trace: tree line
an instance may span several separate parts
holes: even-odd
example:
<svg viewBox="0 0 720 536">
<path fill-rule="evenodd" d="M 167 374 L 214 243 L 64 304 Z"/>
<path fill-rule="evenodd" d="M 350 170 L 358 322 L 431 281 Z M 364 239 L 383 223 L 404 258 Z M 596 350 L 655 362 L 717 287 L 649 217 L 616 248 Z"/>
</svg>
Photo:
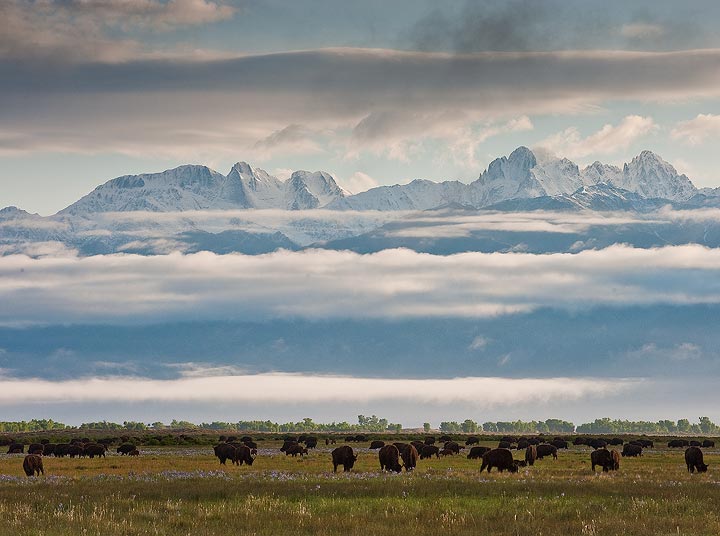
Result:
<svg viewBox="0 0 720 536">
<path fill-rule="evenodd" d="M 147 431 L 154 430 L 178 430 L 256 432 L 284 433 L 289 432 L 402 432 L 402 425 L 374 415 L 370 416 L 358 415 L 358 421 L 355 425 L 347 422 L 316 423 L 311 417 L 295 422 L 278 423 L 268 420 L 255 420 L 232 422 L 216 421 L 198 424 L 183 420 L 174 419 L 168 424 L 159 421 L 151 423 L 128 421 L 121 423 L 102 421 L 84 423 L 78 426 L 71 426 L 49 419 L 34 419 L 26 421 L 0 421 L 0 432 L 7 433 L 65 430 Z M 711 421 L 709 417 L 699 417 L 698 423 L 691 423 L 688 419 L 649 421 L 636 421 L 602 418 L 576 426 L 571 422 L 559 419 L 548 419 L 544 421 L 503 421 L 479 423 L 471 419 L 461 421 L 442 421 L 438 429 L 445 433 L 484 433 L 543 434 L 551 433 L 564 434 L 570 433 L 587 434 L 673 434 L 720 435 L 720 426 Z M 424 431 L 429 433 L 433 428 L 427 421 L 423 426 Z"/>
</svg>

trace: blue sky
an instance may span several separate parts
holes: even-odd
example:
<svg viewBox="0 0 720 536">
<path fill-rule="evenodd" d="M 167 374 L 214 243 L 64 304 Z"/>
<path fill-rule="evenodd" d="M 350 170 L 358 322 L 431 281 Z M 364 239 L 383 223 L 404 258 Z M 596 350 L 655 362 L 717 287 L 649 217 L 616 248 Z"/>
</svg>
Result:
<svg viewBox="0 0 720 536">
<path fill-rule="evenodd" d="M 186 163 L 203 163 L 225 173 L 235 161 L 244 160 L 282 176 L 295 169 L 328 170 L 351 192 L 417 178 L 474 180 L 492 159 L 522 145 L 544 148 L 584 164 L 598 160 L 621 164 L 645 148 L 659 153 L 700 186 L 720 186 L 715 148 L 720 130 L 719 36 L 714 25 L 720 8 L 715 2 L 597 2 L 448 2 L 400 1 L 390 2 L 175 0 L 109 0 L 100 3 L 81 0 L 11 0 L 0 6 L 0 205 L 14 205 L 43 214 L 54 213 L 104 181 L 123 174 L 157 171 Z"/>
</svg>

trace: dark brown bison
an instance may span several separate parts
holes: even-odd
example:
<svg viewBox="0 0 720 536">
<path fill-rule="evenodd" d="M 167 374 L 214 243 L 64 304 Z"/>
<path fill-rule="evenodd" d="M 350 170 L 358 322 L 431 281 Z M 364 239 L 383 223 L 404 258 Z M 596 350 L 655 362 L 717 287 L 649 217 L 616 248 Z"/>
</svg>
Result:
<svg viewBox="0 0 720 536">
<path fill-rule="evenodd" d="M 53 450 L 53 455 L 56 457 L 63 457 L 67 455 L 70 444 L 60 443 L 62 444 L 57 444 Z"/>
<path fill-rule="evenodd" d="M 402 468 L 399 462 L 400 457 L 400 453 L 398 449 L 395 445 L 384 445 L 379 452 L 379 461 L 382 471 L 388 470 L 389 471 L 401 472 Z"/>
<path fill-rule="evenodd" d="M 568 449 L 569 447 L 568 442 L 564 440 L 560 439 L 555 439 L 550 443 L 558 449 Z"/>
<path fill-rule="evenodd" d="M 703 462 L 703 454 L 700 448 L 692 446 L 685 450 L 685 461 L 689 472 L 693 473 L 696 469 L 699 473 L 707 471 L 708 465 Z"/>
<path fill-rule="evenodd" d="M 613 461 L 613 465 L 612 470 L 619 470 L 620 464 L 620 454 L 614 449 L 610 451 Z"/>
<path fill-rule="evenodd" d="M 417 466 L 417 462 L 419 457 L 418 452 L 414 445 L 410 444 L 407 448 L 400 451 L 404 466 L 407 471 L 411 471 Z"/>
<path fill-rule="evenodd" d="M 242 444 L 246 446 L 252 450 L 253 449 L 257 449 L 258 447 L 257 443 L 253 441 L 242 441 Z M 315 448 L 313 447 L 309 447 L 306 443 L 306 446 L 308 446 L 308 448 Z"/>
<path fill-rule="evenodd" d="M 678 448 L 685 447 L 689 445 L 689 443 L 687 440 L 677 439 L 673 439 L 668 442 L 668 448 Z"/>
<path fill-rule="evenodd" d="M 590 439 L 588 443 L 586 443 L 594 449 L 606 448 L 607 447 L 607 443 L 606 441 L 602 439 L 594 438 L 595 439 Z"/>
<path fill-rule="evenodd" d="M 573 444 L 577 446 L 582 445 L 586 445 L 587 443 L 587 439 L 579 436 L 578 438 L 577 436 L 573 442 Z"/>
<path fill-rule="evenodd" d="M 412 445 L 415 447 L 418 452 L 419 454 L 424 446 L 425 446 L 423 442 L 417 441 L 412 441 L 411 444 Z"/>
<path fill-rule="evenodd" d="M 624 440 L 620 438 L 613 438 L 609 441 L 609 445 L 614 446 L 619 446 L 624 444 Z"/>
<path fill-rule="evenodd" d="M 655 443 L 651 440 L 645 439 L 638 439 L 637 442 L 644 448 L 653 448 Z"/>
<path fill-rule="evenodd" d="M 591 467 L 593 472 L 595 471 L 595 467 L 598 466 L 602 467 L 603 472 L 607 472 L 611 470 L 614 466 L 614 462 L 611 453 L 605 448 L 601 448 L 595 450 L 591 452 Z"/>
<path fill-rule="evenodd" d="M 465 443 L 467 446 L 472 445 L 477 445 L 479 442 L 479 438 L 475 436 L 471 436 L 467 438 Z"/>
<path fill-rule="evenodd" d="M 332 451 L 333 472 L 337 472 L 337 467 L 341 464 L 345 472 L 351 471 L 358 456 L 354 454 L 352 447 L 346 445 L 337 448 Z"/>
<path fill-rule="evenodd" d="M 139 456 L 140 453 L 138 449 L 134 449 L 134 450 L 127 454 L 130 456 Z"/>
<path fill-rule="evenodd" d="M 482 459 L 481 472 L 486 469 L 489 473 L 494 466 L 501 472 L 507 470 L 513 473 L 518 472 L 518 466 L 513 458 L 511 451 L 508 449 L 497 448 L 489 451 L 484 454 Z"/>
<path fill-rule="evenodd" d="M 295 457 L 299 454 L 302 458 L 306 454 L 308 454 L 308 449 L 303 447 L 298 444 L 288 447 L 285 451 L 286 456 L 289 455 Z"/>
<path fill-rule="evenodd" d="M 24 458 L 23 465 L 23 469 L 26 475 L 30 477 L 37 475 L 44 474 L 43 462 L 41 456 L 34 454 L 29 454 Z"/>
<path fill-rule="evenodd" d="M 84 454 L 84 450 L 82 444 L 70 444 L 67 450 L 67 454 L 71 457 L 69 458 L 82 457 Z"/>
<path fill-rule="evenodd" d="M 136 449 L 135 445 L 131 443 L 123 443 L 123 444 L 119 446 L 116 450 L 119 454 L 123 455 L 127 455 L 131 451 Z"/>
<path fill-rule="evenodd" d="M 424 445 L 420 453 L 420 458 L 425 459 L 432 458 L 432 456 L 439 458 L 439 450 L 440 450 L 437 446 L 433 445 Z"/>
<path fill-rule="evenodd" d="M 8 447 L 7 455 L 8 454 L 17 454 L 24 453 L 24 445 L 19 443 L 11 443 Z"/>
<path fill-rule="evenodd" d="M 537 458 L 537 445 L 527 445 L 525 452 L 525 460 L 528 465 L 533 466 L 535 461 Z"/>
<path fill-rule="evenodd" d="M 469 454 L 467 456 L 468 459 L 481 459 L 484 455 L 486 453 L 491 450 L 489 447 L 479 446 L 473 446 L 470 450 Z"/>
<path fill-rule="evenodd" d="M 455 451 L 448 449 L 447 449 L 444 448 L 439 451 L 439 456 L 451 456 L 455 455 Z"/>
<path fill-rule="evenodd" d="M 90 443 L 83 446 L 84 455 L 88 456 L 92 459 L 96 456 L 101 457 L 99 456 L 105 457 L 106 448 L 105 445 L 98 444 L 94 443 Z"/>
<path fill-rule="evenodd" d="M 690 441 L 689 442 L 689 446 L 692 446 L 701 447 L 701 442 L 696 440 L 692 440 Z"/>
<path fill-rule="evenodd" d="M 434 445 L 436 440 L 435 441 L 435 437 L 431 436 L 425 438 L 424 443 L 427 445 Z"/>
<path fill-rule="evenodd" d="M 525 438 L 521 438 L 518 442 L 516 446 L 516 450 L 524 450 L 530 445 L 529 441 Z"/>
<path fill-rule="evenodd" d="M 703 441 L 702 446 L 704 448 L 714 448 L 715 446 L 715 442 L 711 440 L 707 440 L 707 439 Z"/>
<path fill-rule="evenodd" d="M 376 440 L 372 441 L 369 448 L 374 450 L 375 449 L 379 449 L 386 445 L 385 444 L 384 441 L 379 440 Z"/>
<path fill-rule="evenodd" d="M 236 447 L 228 443 L 220 443 L 214 447 L 214 451 L 215 455 L 219 460 L 221 465 L 225 465 L 228 458 L 233 464 L 236 456 Z"/>
<path fill-rule="evenodd" d="M 507 441 L 500 441 L 498 445 L 498 448 L 506 449 L 510 449 L 511 447 L 511 443 Z"/>
<path fill-rule="evenodd" d="M 623 446 L 622 455 L 624 457 L 635 457 L 642 456 L 642 448 L 640 445 L 628 443 Z"/>
<path fill-rule="evenodd" d="M 452 437 L 448 435 L 444 435 L 439 438 L 440 443 L 441 442 L 445 442 L 452 441 Z"/>
<path fill-rule="evenodd" d="M 281 452 L 283 452 L 287 453 L 288 449 L 298 446 L 298 442 L 294 440 L 288 440 L 286 439 L 280 449 Z"/>
<path fill-rule="evenodd" d="M 459 444 L 457 442 L 453 441 L 449 441 L 444 444 L 444 449 L 451 450 L 456 454 L 459 454 L 461 448 Z"/>
<path fill-rule="evenodd" d="M 315 448 L 317 447 L 317 443 L 318 441 L 316 437 L 310 436 L 305 439 L 305 444 L 306 448 L 310 449 Z M 255 446 L 250 448 L 257 448 L 257 447 L 256 443 Z"/>
<path fill-rule="evenodd" d="M 541 459 L 547 456 L 551 456 L 555 459 L 557 459 L 557 448 L 553 445 L 544 443 L 536 446 L 537 459 Z"/>
<path fill-rule="evenodd" d="M 232 460 L 234 464 L 241 465 L 245 463 L 250 466 L 254 463 L 254 459 L 252 456 L 250 447 L 244 444 L 239 446 L 235 447 L 234 459 Z"/>
<path fill-rule="evenodd" d="M 253 439 L 251 436 L 247 435 L 240 437 L 240 441 L 243 443 L 245 443 L 253 441 Z"/>
<path fill-rule="evenodd" d="M 44 451 L 44 446 L 40 443 L 34 443 L 29 445 L 28 450 L 28 454 L 35 454 L 42 455 Z"/>
</svg>

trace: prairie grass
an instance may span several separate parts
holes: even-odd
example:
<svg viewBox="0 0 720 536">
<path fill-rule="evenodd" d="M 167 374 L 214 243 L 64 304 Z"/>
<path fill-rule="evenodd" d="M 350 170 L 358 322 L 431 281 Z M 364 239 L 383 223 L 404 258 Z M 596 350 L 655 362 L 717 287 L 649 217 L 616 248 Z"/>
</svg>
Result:
<svg viewBox="0 0 720 536">
<path fill-rule="evenodd" d="M 21 471 L 22 455 L 0 456 L 0 533 L 16 535 L 101 535 L 105 536 L 238 534 L 249 535 L 378 535 L 422 533 L 524 535 L 639 535 L 720 535 L 720 464 L 720 454 L 706 450 L 709 473 L 689 475 L 684 465 L 682 450 L 652 449 L 639 459 L 622 459 L 619 473 L 591 473 L 587 446 L 560 452 L 559 460 L 544 459 L 516 474 L 479 473 L 480 462 L 460 456 L 421 461 L 413 474 L 380 474 L 376 451 L 355 448 L 360 457 L 352 472 L 333 474 L 328 448 L 317 449 L 303 459 L 283 456 L 273 444 L 262 450 L 253 466 L 220 466 L 210 448 L 145 448 L 138 459 L 111 455 L 104 459 L 45 458 L 46 477 L 27 479 Z"/>
</svg>

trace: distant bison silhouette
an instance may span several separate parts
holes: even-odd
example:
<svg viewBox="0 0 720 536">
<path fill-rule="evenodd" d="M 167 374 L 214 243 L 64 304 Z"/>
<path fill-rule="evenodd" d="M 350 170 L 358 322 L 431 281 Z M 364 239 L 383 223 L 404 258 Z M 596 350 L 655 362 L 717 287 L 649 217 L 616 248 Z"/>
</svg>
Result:
<svg viewBox="0 0 720 536">
<path fill-rule="evenodd" d="M 420 458 L 425 459 L 432 458 L 432 455 L 439 459 L 439 450 L 440 450 L 437 446 L 433 445 L 424 445 L 420 452 Z"/>
<path fill-rule="evenodd" d="M 547 456 L 551 456 L 555 459 L 557 459 L 557 448 L 553 445 L 544 443 L 536 446 L 537 459 L 541 459 Z"/>
<path fill-rule="evenodd" d="M 470 450 L 469 454 L 467 456 L 468 459 L 481 459 L 484 455 L 486 453 L 491 450 L 489 447 L 479 446 L 473 446 Z"/>
<path fill-rule="evenodd" d="M 287 448 L 285 451 L 286 456 L 290 455 L 295 458 L 299 454 L 302 458 L 306 454 L 308 454 L 308 449 L 303 447 L 299 444 L 295 444 Z"/>
<path fill-rule="evenodd" d="M 42 455 L 44 452 L 44 447 L 45 446 L 40 443 L 34 443 L 28 446 L 28 454 L 35 454 Z"/>
<path fill-rule="evenodd" d="M 121 454 L 122 455 L 126 455 L 130 453 L 131 451 L 136 449 L 136 445 L 129 443 L 125 443 L 121 445 L 116 449 L 117 453 Z"/>
<path fill-rule="evenodd" d="M 24 445 L 20 443 L 11 443 L 8 447 L 7 455 L 8 454 L 17 454 L 24 453 Z"/>
<path fill-rule="evenodd" d="M 624 457 L 635 457 L 642 456 L 642 448 L 640 445 L 628 443 L 623 446 L 622 455 Z"/>
<path fill-rule="evenodd" d="M 44 474 L 43 462 L 41 456 L 34 454 L 29 454 L 24 458 L 23 465 L 23 469 L 26 475 L 30 477 L 37 475 Z"/>
<path fill-rule="evenodd" d="M 349 471 L 353 468 L 355 461 L 357 461 L 358 456 L 354 454 L 352 447 L 346 445 L 337 448 L 332 451 L 333 472 L 337 472 L 337 466 L 342 465 L 345 472 Z"/>
<path fill-rule="evenodd" d="M 511 451 L 509 449 L 497 448 L 489 451 L 484 454 L 480 471 L 481 472 L 487 468 L 488 474 L 494 466 L 500 472 L 507 470 L 512 473 L 518 472 L 518 466 L 513 458 Z"/>
<path fill-rule="evenodd" d="M 699 447 L 692 446 L 685 450 L 685 461 L 689 472 L 692 473 L 696 470 L 700 473 L 702 472 L 706 472 L 709 466 L 703 462 L 703 454 Z"/>
<path fill-rule="evenodd" d="M 678 439 L 674 439 L 669 441 L 667 446 L 670 448 L 678 448 L 685 447 L 689 445 L 689 442 L 686 440 Z"/>
<path fill-rule="evenodd" d="M 399 462 L 400 457 L 400 453 L 398 449 L 395 445 L 384 445 L 378 453 L 380 466 L 382 471 L 388 470 L 389 471 L 401 472 L 402 468 Z"/>
<path fill-rule="evenodd" d="M 94 443 L 88 443 L 83 448 L 83 454 L 92 458 L 96 456 L 101 457 L 99 456 L 105 457 L 106 448 L 105 445 Z"/>
<path fill-rule="evenodd" d="M 704 448 L 714 448 L 715 446 L 715 442 L 711 440 L 707 440 L 707 439 L 703 441 L 702 446 Z"/>
<path fill-rule="evenodd" d="M 474 436 L 469 436 L 471 437 L 468 437 L 465 443 L 467 446 L 471 445 L 475 445 L 479 443 L 479 438 Z"/>
<path fill-rule="evenodd" d="M 376 440 L 372 441 L 369 448 L 374 450 L 375 449 L 379 449 L 386 445 L 385 444 L 384 441 L 379 440 Z"/>
</svg>

